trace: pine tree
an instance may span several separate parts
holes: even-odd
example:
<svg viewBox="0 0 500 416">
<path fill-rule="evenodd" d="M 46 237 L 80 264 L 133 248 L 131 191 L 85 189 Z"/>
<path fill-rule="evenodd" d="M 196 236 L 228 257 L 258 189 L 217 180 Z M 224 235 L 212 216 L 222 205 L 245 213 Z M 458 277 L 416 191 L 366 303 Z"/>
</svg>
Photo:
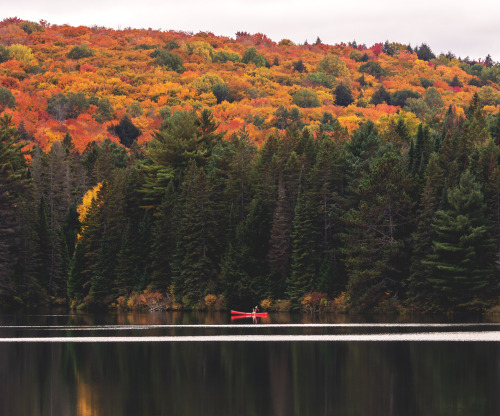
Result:
<svg viewBox="0 0 500 416">
<path fill-rule="evenodd" d="M 292 225 L 291 242 L 292 251 L 291 256 L 291 266 L 290 277 L 287 283 L 287 297 L 294 302 L 298 302 L 301 296 L 313 289 L 314 285 L 314 281 L 317 276 L 318 266 L 320 259 L 317 248 L 318 236 L 318 230 L 315 226 L 315 220 L 317 217 L 317 210 L 308 192 L 305 191 L 304 180 L 299 189 L 299 193 Z"/>
<path fill-rule="evenodd" d="M 411 229 L 408 226 L 412 203 L 409 195 L 410 181 L 407 172 L 403 167 L 401 157 L 390 150 L 373 161 L 368 172 L 362 177 L 357 189 L 360 199 L 358 206 L 349 210 L 344 217 L 346 225 L 343 252 L 349 277 L 349 293 L 352 303 L 358 308 L 372 307 L 377 303 L 380 297 L 389 290 L 398 293 L 402 288 L 401 280 L 408 274 L 408 249 L 407 245 Z"/>
<path fill-rule="evenodd" d="M 216 272 L 216 266 L 213 261 L 213 239 L 214 227 L 210 221 L 212 217 L 211 208 L 212 210 L 206 175 L 203 169 L 197 167 L 193 160 L 188 167 L 181 196 L 183 205 L 177 244 L 176 263 L 173 279 L 175 295 L 188 307 L 193 307 L 205 294 L 217 292 Z"/>
<path fill-rule="evenodd" d="M 269 252 L 267 257 L 271 274 L 270 282 L 272 285 L 271 291 L 276 296 L 284 292 L 285 286 L 285 280 L 288 272 L 290 253 L 291 213 L 289 203 L 287 199 L 283 173 L 281 170 L 278 181 L 278 196 L 275 207 L 270 235 Z"/>
<path fill-rule="evenodd" d="M 142 166 L 146 172 L 146 180 L 143 191 L 149 206 L 155 208 L 161 203 L 166 189 L 170 182 L 174 183 L 176 190 L 180 189 L 189 164 L 192 160 L 200 167 L 205 167 L 209 160 L 213 149 L 222 139 L 224 133 L 216 133 L 218 125 L 214 120 L 210 111 L 204 110 L 199 117 L 193 112 L 180 111 L 164 121 L 159 131 L 154 134 L 154 138 L 148 145 L 146 150 L 147 162 Z"/>
<path fill-rule="evenodd" d="M 261 201 L 254 199 L 251 204 L 250 211 L 246 218 L 237 225 L 234 236 L 229 243 L 228 248 L 221 262 L 221 279 L 224 295 L 230 305 L 236 307 L 249 308 L 266 295 L 267 284 L 266 286 L 267 267 L 265 257 L 267 251 L 269 236 L 269 222 L 268 215 Z"/>
<path fill-rule="evenodd" d="M 53 251 L 48 211 L 44 196 L 42 196 L 39 204 L 37 220 L 35 224 L 35 233 L 37 245 L 37 249 L 35 255 L 37 259 L 37 269 L 36 271 L 37 279 L 46 292 L 52 295 L 54 294 L 53 272 L 52 267 L 54 263 L 52 259 Z"/>
<path fill-rule="evenodd" d="M 345 163 L 340 142 L 334 141 L 330 136 L 324 135 L 319 140 L 315 163 L 311 171 L 310 187 L 315 208 L 315 225 L 319 231 L 318 238 L 316 244 L 319 255 L 318 261 L 319 271 L 313 287 L 315 291 L 336 295 L 345 289 L 345 279 L 340 259 L 340 235 L 342 231 L 341 211 L 343 194 L 345 189 Z"/>
<path fill-rule="evenodd" d="M 469 157 L 473 151 L 475 146 L 479 144 L 484 144 L 490 137 L 487 129 L 487 125 L 479 98 L 478 94 L 475 93 L 466 111 L 466 118 L 460 130 L 460 135 L 458 140 L 457 153 L 457 160 L 459 172 L 465 171 L 468 167 Z"/>
<path fill-rule="evenodd" d="M 25 275 L 21 276 L 17 274 L 20 266 L 22 247 L 21 201 L 26 194 L 30 185 L 27 175 L 25 157 L 26 151 L 22 151 L 23 143 L 19 142 L 13 125 L 11 116 L 4 114 L 0 119 L 0 304 L 9 303 L 16 293 L 16 286 L 20 286 L 18 295 L 23 296 L 22 290 L 28 290 L 33 282 Z"/>
<path fill-rule="evenodd" d="M 443 191 L 443 173 L 439 165 L 436 154 L 432 154 L 428 164 L 425 176 L 425 185 L 421 194 L 416 219 L 416 229 L 412 236 L 412 255 L 410 265 L 410 271 L 408 297 L 411 304 L 421 307 L 432 307 L 433 301 L 431 295 L 432 289 L 427 279 L 428 272 L 427 267 L 424 262 L 430 254 L 432 250 L 432 241 L 435 235 L 432 225 L 432 221 L 439 206 L 439 202 Z"/>
<path fill-rule="evenodd" d="M 152 283 L 152 288 L 165 292 L 172 283 L 172 264 L 176 248 L 176 244 L 178 231 L 175 209 L 177 197 L 172 181 L 168 186 L 162 203 L 158 208 L 153 234 L 152 253 L 151 257 L 152 261 L 151 267 Z"/>
<path fill-rule="evenodd" d="M 479 300 L 491 286 L 492 281 L 494 257 L 494 244 L 491 234 L 491 227 L 485 211 L 483 196 L 479 186 L 470 172 L 466 171 L 461 176 L 458 186 L 451 188 L 447 194 L 447 209 L 438 211 L 432 225 L 435 235 L 432 246 L 432 252 L 424 263 L 428 266 L 429 274 L 427 278 L 433 287 L 435 299 L 443 309 L 479 309 L 484 306 L 484 302 Z"/>
</svg>

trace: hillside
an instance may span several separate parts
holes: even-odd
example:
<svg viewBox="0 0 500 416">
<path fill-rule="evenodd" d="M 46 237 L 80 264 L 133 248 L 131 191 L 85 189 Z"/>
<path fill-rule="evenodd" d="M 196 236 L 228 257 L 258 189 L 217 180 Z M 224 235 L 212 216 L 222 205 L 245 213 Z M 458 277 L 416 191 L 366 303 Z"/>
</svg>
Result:
<svg viewBox="0 0 500 416">
<path fill-rule="evenodd" d="M 0 306 L 32 307 L 45 304 L 93 308 L 207 309 L 250 308 L 258 304 L 265 310 L 415 312 L 498 311 L 500 279 L 500 67 L 487 56 L 481 63 L 458 59 L 450 53 L 436 57 L 428 45 L 411 46 L 386 42 L 367 47 L 355 44 L 325 45 L 318 38 L 314 45 L 296 45 L 286 39 L 276 43 L 260 34 L 237 33 L 234 39 L 203 33 L 194 34 L 148 30 L 75 27 L 28 22 L 13 18 L 0 22 Z"/>
<path fill-rule="evenodd" d="M 421 45 L 414 50 L 407 45 L 386 42 L 370 46 L 351 44 L 324 45 L 319 38 L 314 45 L 296 45 L 285 39 L 275 42 L 260 34 L 237 33 L 234 38 L 219 37 L 209 33 L 190 33 L 132 29 L 114 30 L 101 27 L 76 27 L 24 22 L 12 17 L 0 22 L 0 67 L 1 105 L 38 145 L 46 149 L 69 133 L 81 152 L 91 140 L 100 141 L 108 137 L 117 142 L 116 132 L 110 134 L 110 127 L 127 116 L 140 131 L 139 143 L 148 142 L 154 130 L 158 129 L 165 115 L 182 110 L 210 108 L 222 131 L 234 132 L 245 127 L 254 142 L 261 144 L 274 128 L 283 129 L 294 123 L 309 126 L 314 133 L 334 118 L 351 133 L 365 120 L 375 121 L 381 133 L 386 133 L 399 118 L 405 118 L 413 135 L 420 121 L 432 122 L 441 119 L 449 105 L 455 105 L 459 116 L 474 94 L 478 93 L 486 114 L 497 114 L 500 101 L 500 68 L 488 58 L 479 63 L 458 59 L 450 53 L 436 57 L 427 45 Z"/>
</svg>

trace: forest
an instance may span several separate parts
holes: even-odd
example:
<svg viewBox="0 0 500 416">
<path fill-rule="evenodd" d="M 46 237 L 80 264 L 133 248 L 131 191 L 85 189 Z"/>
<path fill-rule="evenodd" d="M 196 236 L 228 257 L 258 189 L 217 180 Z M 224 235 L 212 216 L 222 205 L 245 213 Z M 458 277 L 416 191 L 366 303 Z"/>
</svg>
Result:
<svg viewBox="0 0 500 416">
<path fill-rule="evenodd" d="M 327 45 L 320 41 L 298 45 L 286 39 L 275 43 L 264 35 L 239 32 L 232 39 L 211 34 L 152 30 L 60 26 L 8 18 L 0 22 L 0 301 L 2 307 L 66 306 L 79 308 L 170 309 L 218 309 L 259 307 L 272 311 L 301 310 L 309 312 L 418 312 L 489 311 L 499 309 L 500 269 L 500 67 L 490 56 L 476 61 L 449 53 L 436 56 L 427 44 L 415 46 L 386 41 L 369 47 L 355 43 Z"/>
</svg>

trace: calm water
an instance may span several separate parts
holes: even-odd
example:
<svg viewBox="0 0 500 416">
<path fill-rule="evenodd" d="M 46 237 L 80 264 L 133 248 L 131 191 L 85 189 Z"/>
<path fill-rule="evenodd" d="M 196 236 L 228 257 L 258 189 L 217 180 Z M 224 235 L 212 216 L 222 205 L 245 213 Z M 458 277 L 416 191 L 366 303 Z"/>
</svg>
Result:
<svg viewBox="0 0 500 416">
<path fill-rule="evenodd" d="M 16 416 L 59 415 L 103 416 L 134 415 L 218 415 L 287 415 L 403 415 L 500 415 L 500 320 L 461 319 L 453 322 L 385 318 L 275 315 L 254 322 L 250 319 L 231 320 L 227 314 L 146 313 L 115 315 L 0 315 L 0 414 Z"/>
</svg>

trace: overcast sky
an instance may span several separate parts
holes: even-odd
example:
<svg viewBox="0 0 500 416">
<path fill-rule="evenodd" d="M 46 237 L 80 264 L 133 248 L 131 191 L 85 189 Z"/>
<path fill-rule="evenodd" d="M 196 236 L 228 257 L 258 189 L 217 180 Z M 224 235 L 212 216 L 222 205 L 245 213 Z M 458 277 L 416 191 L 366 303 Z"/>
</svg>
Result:
<svg viewBox="0 0 500 416">
<path fill-rule="evenodd" d="M 495 61 L 500 61 L 500 0 L 420 0 L 416 1 L 398 0 L 231 0 L 78 0 L 0 0 L 0 19 L 16 16 L 26 20 L 38 21 L 42 18 L 54 24 L 95 25 L 117 28 L 129 27 L 193 31 L 210 31 L 217 35 L 234 37 L 235 31 L 262 32 L 275 41 L 287 38 L 297 43 L 312 42 L 319 36 L 324 43 L 331 44 L 355 40 L 368 45 L 387 40 L 416 45 L 426 42 L 436 54 L 451 51 L 460 57 L 483 58 L 489 53 Z"/>
</svg>

